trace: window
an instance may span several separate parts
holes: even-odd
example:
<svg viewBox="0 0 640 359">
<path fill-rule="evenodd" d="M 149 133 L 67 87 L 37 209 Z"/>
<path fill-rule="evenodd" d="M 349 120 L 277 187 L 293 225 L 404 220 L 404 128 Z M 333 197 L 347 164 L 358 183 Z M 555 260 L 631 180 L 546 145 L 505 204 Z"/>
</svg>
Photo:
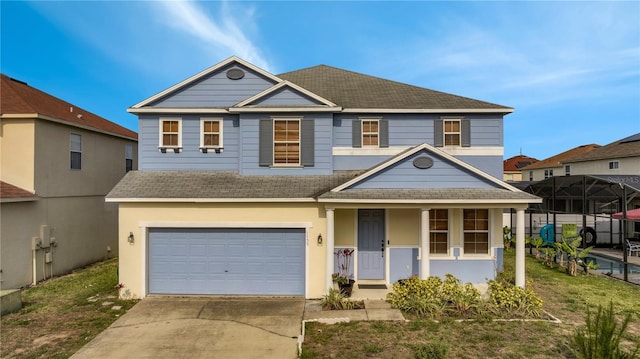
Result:
<svg viewBox="0 0 640 359">
<path fill-rule="evenodd" d="M 70 134 L 70 169 L 80 170 L 82 165 L 82 140 L 81 135 L 75 134 Z"/>
<path fill-rule="evenodd" d="M 551 169 L 549 170 L 545 170 L 544 173 L 544 179 L 549 179 L 547 178 L 553 177 L 553 170 Z"/>
<path fill-rule="evenodd" d="M 533 171 L 529 171 L 529 181 L 533 181 Z"/>
<path fill-rule="evenodd" d="M 461 143 L 461 131 L 460 120 L 444 120 L 444 146 L 459 146 Z"/>
<path fill-rule="evenodd" d="M 609 162 L 609 168 L 610 170 L 619 169 L 619 161 L 613 161 Z"/>
<path fill-rule="evenodd" d="M 274 165 L 300 165 L 300 119 L 274 119 L 273 144 L 273 161 Z"/>
<path fill-rule="evenodd" d="M 463 209 L 463 228 L 464 250 L 465 254 L 489 254 L 489 213 L 488 209 Z"/>
<path fill-rule="evenodd" d="M 133 170 L 133 145 L 131 144 L 125 144 L 125 172 L 129 172 L 129 171 Z"/>
<path fill-rule="evenodd" d="M 448 209 L 432 209 L 429 211 L 430 245 L 430 254 L 448 254 Z"/>
<path fill-rule="evenodd" d="M 565 165 L 565 174 L 566 176 L 570 176 L 570 165 Z"/>
<path fill-rule="evenodd" d="M 223 132 L 223 123 L 221 119 L 203 118 L 201 120 L 201 131 L 200 148 L 204 149 L 211 148 L 222 148 L 223 146 L 222 138 Z"/>
<path fill-rule="evenodd" d="M 362 143 L 363 147 L 369 146 L 370 147 L 379 147 L 379 124 L 378 120 L 368 120 L 364 119 L 361 121 L 362 125 Z"/>
<path fill-rule="evenodd" d="M 181 148 L 181 132 L 182 124 L 180 119 L 174 118 L 168 118 L 162 119 L 161 117 L 160 122 L 160 148 L 163 149 L 170 148 L 177 149 Z"/>
</svg>

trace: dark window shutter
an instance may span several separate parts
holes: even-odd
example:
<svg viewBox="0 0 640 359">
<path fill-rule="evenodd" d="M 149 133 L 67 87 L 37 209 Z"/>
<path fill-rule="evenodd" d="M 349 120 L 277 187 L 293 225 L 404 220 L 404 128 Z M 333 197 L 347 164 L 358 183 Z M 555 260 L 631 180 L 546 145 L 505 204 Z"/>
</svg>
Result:
<svg viewBox="0 0 640 359">
<path fill-rule="evenodd" d="M 314 166 L 314 157 L 315 153 L 314 138 L 314 120 L 301 120 L 301 166 Z"/>
<path fill-rule="evenodd" d="M 361 121 L 359 120 L 355 120 L 355 118 L 352 122 L 352 147 L 358 147 L 356 148 L 362 147 L 362 140 L 361 125 Z"/>
<path fill-rule="evenodd" d="M 259 166 L 271 166 L 273 163 L 273 124 L 272 120 L 268 119 L 262 119 L 259 123 Z"/>
<path fill-rule="evenodd" d="M 444 138 L 443 120 L 441 119 L 437 119 L 435 120 L 434 121 L 434 146 L 437 147 L 443 147 L 443 136 Z"/>
<path fill-rule="evenodd" d="M 379 147 L 384 148 L 385 148 L 389 147 L 388 128 L 388 120 L 382 119 L 379 122 Z"/>
<path fill-rule="evenodd" d="M 470 120 L 466 119 L 462 119 L 461 122 L 461 146 L 465 147 L 469 147 L 471 146 L 470 125 Z"/>
</svg>

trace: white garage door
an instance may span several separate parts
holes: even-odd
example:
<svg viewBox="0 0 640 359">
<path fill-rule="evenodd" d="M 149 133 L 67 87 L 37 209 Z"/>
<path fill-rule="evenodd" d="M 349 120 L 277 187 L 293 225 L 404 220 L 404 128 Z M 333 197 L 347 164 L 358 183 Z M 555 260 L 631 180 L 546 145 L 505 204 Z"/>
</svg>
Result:
<svg viewBox="0 0 640 359">
<path fill-rule="evenodd" d="M 219 294 L 242 295 L 304 295 L 305 279 L 305 229 L 256 228 L 151 228 L 149 232 L 148 274 L 149 292 L 155 294 Z"/>
</svg>

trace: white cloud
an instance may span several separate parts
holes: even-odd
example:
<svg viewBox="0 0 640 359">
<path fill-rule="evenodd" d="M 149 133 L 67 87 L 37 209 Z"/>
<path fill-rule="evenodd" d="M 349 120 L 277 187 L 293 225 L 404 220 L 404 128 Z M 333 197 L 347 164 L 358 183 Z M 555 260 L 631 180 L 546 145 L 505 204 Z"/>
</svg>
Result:
<svg viewBox="0 0 640 359">
<path fill-rule="evenodd" d="M 247 27 L 246 23 L 250 23 L 255 11 L 251 8 L 240 14 L 234 14 L 228 3 L 222 3 L 217 20 L 210 16 L 201 4 L 218 4 L 216 3 L 197 3 L 190 1 L 167 1 L 157 3 L 164 14 L 164 24 L 179 30 L 191 36 L 198 41 L 205 52 L 211 52 L 211 47 L 229 55 L 236 55 L 251 63 L 268 71 L 270 67 L 268 63 L 261 55 L 258 49 L 241 29 Z M 239 18 L 243 22 L 241 27 L 237 22 Z"/>
</svg>

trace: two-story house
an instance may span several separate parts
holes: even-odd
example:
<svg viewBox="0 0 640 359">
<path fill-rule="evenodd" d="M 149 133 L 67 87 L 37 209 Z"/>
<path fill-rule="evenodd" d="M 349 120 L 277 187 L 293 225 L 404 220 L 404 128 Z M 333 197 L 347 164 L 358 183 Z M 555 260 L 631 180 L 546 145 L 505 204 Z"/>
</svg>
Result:
<svg viewBox="0 0 640 359">
<path fill-rule="evenodd" d="M 2 289 L 19 288 L 97 261 L 116 256 L 118 248 L 117 233 L 118 220 L 116 204 L 106 203 L 104 197 L 128 171 L 137 169 L 137 134 L 88 111 L 2 74 L 0 81 L 0 221 L 0 285 Z"/>
<path fill-rule="evenodd" d="M 336 252 L 346 248 L 353 250 L 348 272 L 355 281 L 388 285 L 403 277 L 453 274 L 464 281 L 481 284 L 494 277 L 502 264 L 502 213 L 504 208 L 515 208 L 522 230 L 518 230 L 517 284 L 524 287 L 524 209 L 540 199 L 501 182 L 503 153 L 503 117 L 514 109 L 322 65 L 275 75 L 233 56 L 127 109 L 139 117 L 140 170 L 128 173 L 106 198 L 119 204 L 120 226 L 120 281 L 124 286 L 122 296 L 144 297 L 148 294 L 205 294 L 298 295 L 317 299 L 332 285 L 332 274 L 338 271 Z"/>
<path fill-rule="evenodd" d="M 582 155 L 600 147 L 600 145 L 594 144 L 587 144 L 578 146 L 563 152 L 525 166 L 520 169 L 522 173 L 522 181 L 541 181 L 556 176 L 562 176 L 571 175 L 571 167 L 567 168 L 562 164 L 566 161 L 574 157 Z"/>
<path fill-rule="evenodd" d="M 538 159 L 523 155 L 517 155 L 503 161 L 503 181 L 523 181 L 522 168 L 530 165 L 539 161 Z"/>
</svg>

